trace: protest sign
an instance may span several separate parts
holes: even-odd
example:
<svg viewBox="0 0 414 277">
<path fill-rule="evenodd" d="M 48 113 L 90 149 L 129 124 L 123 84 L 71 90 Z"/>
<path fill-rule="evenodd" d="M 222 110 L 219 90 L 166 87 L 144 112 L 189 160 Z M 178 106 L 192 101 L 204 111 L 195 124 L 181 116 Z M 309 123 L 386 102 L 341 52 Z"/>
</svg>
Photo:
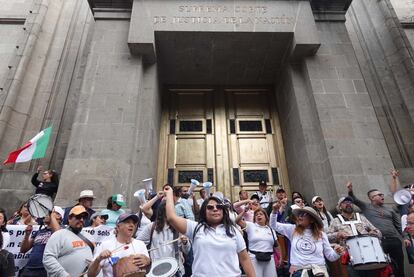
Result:
<svg viewBox="0 0 414 277">
<path fill-rule="evenodd" d="M 21 253 L 20 250 L 21 244 L 24 238 L 25 234 L 26 225 L 6 225 L 7 229 L 10 235 L 10 241 L 6 248 L 5 249 L 14 255 L 14 259 L 16 268 L 16 276 L 18 275 L 18 271 L 25 266 L 29 258 L 31 250 L 25 253 Z M 32 234 L 34 234 L 38 231 L 39 227 L 39 225 L 34 225 L 33 228 Z"/>
<path fill-rule="evenodd" d="M 112 236 L 114 236 L 114 229 L 115 228 L 104 225 L 100 225 L 100 226 L 94 228 L 92 227 L 88 227 L 81 229 L 86 232 L 87 232 L 94 237 L 95 241 L 97 246 L 101 244 L 101 242 Z"/>
</svg>

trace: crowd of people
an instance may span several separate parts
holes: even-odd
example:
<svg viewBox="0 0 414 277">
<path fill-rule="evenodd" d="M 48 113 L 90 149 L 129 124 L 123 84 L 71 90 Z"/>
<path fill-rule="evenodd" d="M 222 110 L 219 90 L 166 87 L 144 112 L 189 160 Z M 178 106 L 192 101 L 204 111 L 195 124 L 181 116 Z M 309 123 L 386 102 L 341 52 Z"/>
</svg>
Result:
<svg viewBox="0 0 414 277">
<path fill-rule="evenodd" d="M 126 205 L 123 194 L 114 194 L 108 198 L 106 210 L 94 211 L 93 206 L 95 197 L 93 190 L 82 190 L 75 204 L 64 209 L 55 205 L 48 216 L 36 219 L 30 212 L 25 201 L 9 220 L 4 210 L 0 208 L 0 276 L 99 276 L 122 276 L 133 273 L 143 277 L 162 261 L 169 264 L 163 268 L 177 267 L 170 275 L 155 275 L 160 276 L 238 276 L 244 274 L 249 277 L 291 276 L 295 277 L 318 276 L 338 276 L 338 266 L 349 276 L 393 276 L 404 277 L 404 248 L 407 252 L 410 263 L 414 263 L 414 209 L 413 205 L 414 185 L 405 186 L 411 198 L 399 207 L 399 212 L 384 204 L 384 193 L 375 188 L 367 191 L 368 203 L 358 199 L 353 192 L 353 185 L 350 181 L 346 185 L 348 194 L 340 198 L 336 207 L 326 207 L 321 196 L 313 196 L 309 205 L 300 192 L 293 192 L 289 200 L 285 189 L 280 188 L 273 194 L 264 180 L 258 183 L 258 190 L 250 195 L 247 191 L 241 190 L 237 201 L 232 202 L 220 192 L 211 193 L 202 187 L 197 193 L 184 186 L 171 186 L 167 184 L 158 192 L 147 191 L 138 211 L 130 212 L 123 209 Z M 20 247 L 21 254 L 31 251 L 27 264 L 15 273 L 14 256 L 5 249 L 10 241 L 7 225 L 25 225 L 24 237 Z M 44 194 L 52 198 L 57 191 L 59 182 L 57 172 L 40 168 L 32 179 L 36 194 Z M 111 227 L 111 234 L 98 244 L 85 227 L 97 228 L 101 226 Z M 390 191 L 397 192 L 398 171 L 392 169 Z M 40 225 L 38 232 L 33 232 L 34 225 Z"/>
</svg>

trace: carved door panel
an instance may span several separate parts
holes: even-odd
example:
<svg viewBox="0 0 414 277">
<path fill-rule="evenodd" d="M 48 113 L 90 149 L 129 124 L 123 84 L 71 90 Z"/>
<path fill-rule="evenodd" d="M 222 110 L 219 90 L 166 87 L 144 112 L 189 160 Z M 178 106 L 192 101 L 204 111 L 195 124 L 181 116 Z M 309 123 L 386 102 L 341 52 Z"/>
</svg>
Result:
<svg viewBox="0 0 414 277">
<path fill-rule="evenodd" d="M 228 139 L 232 172 L 232 185 L 247 190 L 257 190 L 258 182 L 262 180 L 266 181 L 270 185 L 276 185 L 280 184 L 279 177 L 279 171 L 278 156 L 276 155 L 274 138 L 275 134 L 274 129 L 275 122 L 272 113 L 272 101 L 270 93 L 266 90 L 241 90 L 237 91 L 227 90 L 227 104 L 228 108 L 227 112 L 228 122 Z"/>
<path fill-rule="evenodd" d="M 176 185 L 188 185 L 193 178 L 203 182 L 209 181 L 214 182 L 215 153 L 213 120 L 212 95 L 209 90 L 180 91 L 172 90 L 170 94 L 168 121 L 169 128 L 167 138 L 167 155 L 166 159 L 167 171 L 166 182 Z"/>
</svg>

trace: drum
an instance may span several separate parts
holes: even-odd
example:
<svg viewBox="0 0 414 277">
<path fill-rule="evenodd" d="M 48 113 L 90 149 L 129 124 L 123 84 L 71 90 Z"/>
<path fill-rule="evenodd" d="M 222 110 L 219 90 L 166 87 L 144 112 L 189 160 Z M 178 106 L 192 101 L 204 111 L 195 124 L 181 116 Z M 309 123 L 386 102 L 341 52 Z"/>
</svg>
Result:
<svg viewBox="0 0 414 277">
<path fill-rule="evenodd" d="M 157 260 L 153 263 L 150 272 L 146 275 L 149 277 L 170 277 L 175 275 L 179 268 L 178 262 L 175 258 L 169 257 L 170 258 L 165 258 Z"/>
<path fill-rule="evenodd" d="M 370 270 L 382 268 L 388 265 L 389 260 L 388 256 L 384 253 L 380 244 L 380 240 L 376 237 L 368 236 L 355 236 L 347 239 L 346 243 L 350 257 L 350 262 L 353 267 L 357 270 Z"/>
<path fill-rule="evenodd" d="M 113 276 L 116 277 L 145 277 L 146 275 L 146 271 L 139 268 L 134 264 L 134 256 L 132 255 L 130 256 L 124 257 L 118 260 L 116 263 L 113 267 Z"/>
<path fill-rule="evenodd" d="M 53 202 L 52 198 L 46 195 L 42 194 L 36 194 L 32 196 L 28 200 L 27 204 L 28 206 L 28 210 L 31 215 L 32 216 L 38 218 L 43 218 L 50 214 L 53 209 Z"/>
</svg>

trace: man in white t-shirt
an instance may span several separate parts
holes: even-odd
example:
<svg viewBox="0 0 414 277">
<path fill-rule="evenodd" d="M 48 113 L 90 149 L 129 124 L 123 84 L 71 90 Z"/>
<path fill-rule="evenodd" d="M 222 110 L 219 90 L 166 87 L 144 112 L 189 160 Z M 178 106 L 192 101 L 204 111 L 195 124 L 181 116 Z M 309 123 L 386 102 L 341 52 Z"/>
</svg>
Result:
<svg viewBox="0 0 414 277">
<path fill-rule="evenodd" d="M 143 270 L 148 271 L 151 263 L 148 252 L 144 243 L 144 242 L 132 238 L 139 219 L 138 216 L 134 214 L 125 213 L 120 215 L 116 223 L 117 235 L 102 242 L 102 244 L 98 246 L 94 254 L 94 260 L 89 267 L 88 276 L 97 276 L 102 268 L 104 277 L 110 277 L 114 276 L 113 268 L 120 262 L 122 258 L 129 257 L 133 257 L 128 263 L 128 267 L 136 267 L 136 271 Z"/>
</svg>

